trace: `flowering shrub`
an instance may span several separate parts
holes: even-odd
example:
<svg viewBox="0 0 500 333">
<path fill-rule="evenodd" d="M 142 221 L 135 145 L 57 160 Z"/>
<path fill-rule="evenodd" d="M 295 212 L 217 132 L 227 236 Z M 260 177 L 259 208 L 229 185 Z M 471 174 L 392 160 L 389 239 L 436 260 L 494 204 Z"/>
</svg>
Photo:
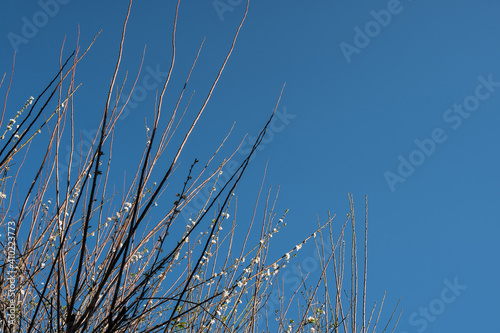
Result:
<svg viewBox="0 0 500 333">
<path fill-rule="evenodd" d="M 116 202 L 116 191 L 109 189 L 113 129 L 124 108 L 110 102 L 121 100 L 114 92 L 128 17 L 127 13 L 118 58 L 100 125 L 87 158 L 75 169 L 70 160 L 65 177 L 60 174 L 60 148 L 66 118 L 72 114 L 78 87 L 74 84 L 77 65 L 85 54 L 72 53 L 43 92 L 35 98 L 30 97 L 21 109 L 14 113 L 3 109 L 8 121 L 0 141 L 0 206 L 4 237 L 0 239 L 2 262 L 0 278 L 0 316 L 3 332 L 175 332 L 249 332 L 267 330 L 271 324 L 277 332 L 319 332 L 360 327 L 356 318 L 357 293 L 346 302 L 341 300 L 345 244 L 343 231 L 337 239 L 333 238 L 331 217 L 300 243 L 272 259 L 269 248 L 272 237 L 285 227 L 288 210 L 277 212 L 268 192 L 260 238 L 254 241 L 249 237 L 252 227 L 248 229 L 243 242 L 236 242 L 235 190 L 254 152 L 259 145 L 273 116 L 265 124 L 247 157 L 226 182 L 213 189 L 203 208 L 185 224 L 179 216 L 184 208 L 210 180 L 218 177 L 227 159 L 209 176 L 204 175 L 205 167 L 196 175 L 198 160 L 194 160 L 184 177 L 183 185 L 174 191 L 166 185 L 171 180 L 184 147 L 206 106 L 230 55 L 244 19 L 240 23 L 229 52 L 197 116 L 183 137 L 168 168 L 159 175 L 153 171 L 169 142 L 166 138 L 175 134 L 176 107 L 165 129 L 159 126 L 163 95 L 168 84 L 175 57 L 175 46 L 170 70 L 158 99 L 153 124 L 146 128 L 147 140 L 135 175 L 122 194 L 122 199 Z M 306 285 L 306 277 L 301 276 L 303 282 L 292 297 L 281 296 L 280 310 L 272 314 L 267 310 L 269 295 L 280 288 L 280 273 L 309 240 L 316 245 L 321 264 L 320 276 L 313 289 Z M 336 297 L 318 293 L 320 286 L 327 287 L 329 268 L 333 262 Z M 299 312 L 290 311 L 291 302 L 300 288 L 304 295 Z M 29 145 L 36 138 L 43 144 L 42 157 L 37 161 Z M 18 189 L 15 183 L 30 176 L 32 170 L 23 166 L 27 158 L 35 171 L 26 188 Z M 357 262 L 353 254 L 351 268 L 355 282 L 350 286 L 357 291 Z M 174 198 L 169 205 L 158 206 L 159 198 Z M 350 220 L 354 236 L 354 210 L 351 203 Z M 371 323 L 365 323 L 365 303 L 361 330 L 365 331 Z M 330 255 L 325 255 L 324 246 L 330 243 Z M 189 77 L 179 98 L 181 102 Z M 44 131 L 49 135 L 36 137 Z M 175 37 L 176 14 L 173 32 Z"/>
</svg>

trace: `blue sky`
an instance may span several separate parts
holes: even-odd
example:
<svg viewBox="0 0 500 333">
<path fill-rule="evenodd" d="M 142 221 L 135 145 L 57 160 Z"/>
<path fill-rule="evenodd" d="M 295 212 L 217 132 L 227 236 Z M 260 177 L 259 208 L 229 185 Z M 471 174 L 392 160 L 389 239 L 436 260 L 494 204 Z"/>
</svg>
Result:
<svg viewBox="0 0 500 333">
<path fill-rule="evenodd" d="M 256 136 L 269 117 L 285 81 L 286 87 L 278 110 L 281 115 L 261 151 L 256 155 L 239 189 L 239 216 L 243 222 L 252 209 L 267 161 L 266 186 L 280 187 L 278 209 L 289 209 L 287 230 L 276 241 L 276 247 L 291 248 L 315 227 L 317 214 L 324 222 L 330 210 L 341 224 L 348 210 L 347 192 L 353 193 L 360 223 L 366 194 L 369 204 L 369 300 L 379 300 L 387 289 L 387 313 L 401 296 L 404 309 L 397 332 L 486 331 L 496 327 L 500 289 L 497 283 L 500 247 L 496 238 L 500 230 L 498 217 L 500 152 L 498 146 L 500 98 L 500 70 L 499 3 L 495 1 L 463 1 L 384 0 L 367 3 L 322 1 L 311 3 L 295 1 L 251 2 L 249 12 L 232 56 L 182 160 L 185 168 L 196 158 L 206 160 L 236 121 L 231 139 L 223 154 L 232 153 L 245 134 Z M 77 128 L 89 132 L 97 128 L 115 62 L 127 2 L 58 1 L 0 4 L 0 72 L 10 74 L 13 54 L 17 50 L 15 75 L 6 110 L 16 110 L 29 96 L 38 94 L 58 67 L 60 48 L 66 35 L 65 56 L 75 47 L 79 24 L 82 49 L 103 29 L 95 44 L 80 66 L 76 79 L 83 84 L 78 93 Z M 181 2 L 177 34 L 177 56 L 171 92 L 164 109 L 173 106 L 203 37 L 207 38 L 187 91 L 197 90 L 191 104 L 200 106 L 225 56 L 246 6 L 242 0 Z M 149 74 L 150 85 L 169 68 L 171 52 L 171 32 L 175 2 L 151 1 L 134 3 L 126 37 L 122 69 L 130 72 L 124 92 L 129 93 L 141 60 L 143 49 L 147 47 L 139 83 Z M 151 118 L 156 87 L 151 88 L 144 99 L 137 97 L 127 116 L 118 122 L 117 137 L 123 145 L 115 147 L 118 162 L 127 162 L 127 153 L 140 152 L 144 143 L 129 133 L 144 132 L 144 116 Z M 312 255 L 312 247 L 303 250 L 299 261 Z M 34 31 L 25 26 L 37 23 Z M 234 158 L 241 163 L 243 154 Z"/>
</svg>

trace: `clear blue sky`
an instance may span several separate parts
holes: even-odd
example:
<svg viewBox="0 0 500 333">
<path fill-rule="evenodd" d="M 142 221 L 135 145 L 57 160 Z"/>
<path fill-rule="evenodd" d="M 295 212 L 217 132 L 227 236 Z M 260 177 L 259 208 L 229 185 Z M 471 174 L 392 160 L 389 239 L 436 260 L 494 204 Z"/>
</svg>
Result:
<svg viewBox="0 0 500 333">
<path fill-rule="evenodd" d="M 278 111 L 283 115 L 262 150 L 257 153 L 238 192 L 241 224 L 252 209 L 265 165 L 269 161 L 265 186 L 281 186 L 278 209 L 290 208 L 287 231 L 275 241 L 288 250 L 315 228 L 317 214 L 324 222 L 328 211 L 338 215 L 337 224 L 342 223 L 348 210 L 347 192 L 353 193 L 360 223 L 366 193 L 369 203 L 369 301 L 379 300 L 387 289 L 387 313 L 401 296 L 404 309 L 397 332 L 481 332 L 496 329 L 500 295 L 498 258 L 500 161 L 498 143 L 500 120 L 500 3 L 493 1 L 458 1 L 386 0 L 367 3 L 339 1 L 253 1 L 230 61 L 182 161 L 185 168 L 196 157 L 204 162 L 236 121 L 232 139 L 223 154 L 229 154 L 246 133 L 256 136 L 272 111 L 283 83 L 287 83 Z M 13 54 L 17 48 L 15 78 L 8 102 L 8 112 L 16 110 L 29 96 L 38 94 L 57 69 L 61 44 L 66 35 L 66 56 L 74 46 L 80 24 L 80 43 L 84 49 L 101 28 L 102 33 L 80 67 L 77 80 L 83 84 L 79 91 L 78 129 L 90 131 L 97 127 L 114 66 L 127 2 L 65 1 L 46 7 L 35 1 L 0 4 L 0 71 L 10 73 Z M 176 70 L 166 108 L 173 106 L 202 38 L 207 37 L 188 91 L 197 90 L 192 104 L 200 106 L 226 54 L 245 7 L 244 1 L 216 0 L 221 10 L 217 11 L 213 1 L 182 1 L 179 12 Z M 140 82 L 156 71 L 166 72 L 170 63 L 174 1 L 134 2 L 127 34 L 122 69 L 130 72 L 124 91 L 128 94 L 138 69 L 145 44 L 147 48 Z M 151 119 L 155 88 L 151 88 L 123 120 L 119 121 L 117 135 L 124 145 L 116 145 L 118 161 L 125 161 L 124 152 L 140 151 L 143 144 L 128 134 L 144 130 L 144 117 Z M 303 251 L 299 261 L 312 254 L 312 247 Z M 448 283 L 468 288 L 449 288 Z M 241 163 L 243 154 L 234 158 Z M 36 23 L 35 31 L 27 26 Z"/>
</svg>

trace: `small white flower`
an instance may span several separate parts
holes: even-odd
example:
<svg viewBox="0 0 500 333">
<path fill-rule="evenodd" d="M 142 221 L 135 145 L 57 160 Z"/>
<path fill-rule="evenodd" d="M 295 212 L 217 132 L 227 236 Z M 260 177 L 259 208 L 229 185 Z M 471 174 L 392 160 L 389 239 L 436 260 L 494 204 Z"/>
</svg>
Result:
<svg viewBox="0 0 500 333">
<path fill-rule="evenodd" d="M 199 280 L 200 279 L 199 275 L 195 275 L 192 277 L 196 280 Z"/>
<path fill-rule="evenodd" d="M 2 192 L 0 192 L 0 198 L 6 198 L 6 195 Z"/>
<path fill-rule="evenodd" d="M 285 259 L 288 260 L 290 259 L 290 255 L 288 252 L 285 256 Z"/>
<path fill-rule="evenodd" d="M 295 248 L 297 251 L 301 249 L 302 245 L 303 244 L 300 244 L 295 247 Z"/>
</svg>

